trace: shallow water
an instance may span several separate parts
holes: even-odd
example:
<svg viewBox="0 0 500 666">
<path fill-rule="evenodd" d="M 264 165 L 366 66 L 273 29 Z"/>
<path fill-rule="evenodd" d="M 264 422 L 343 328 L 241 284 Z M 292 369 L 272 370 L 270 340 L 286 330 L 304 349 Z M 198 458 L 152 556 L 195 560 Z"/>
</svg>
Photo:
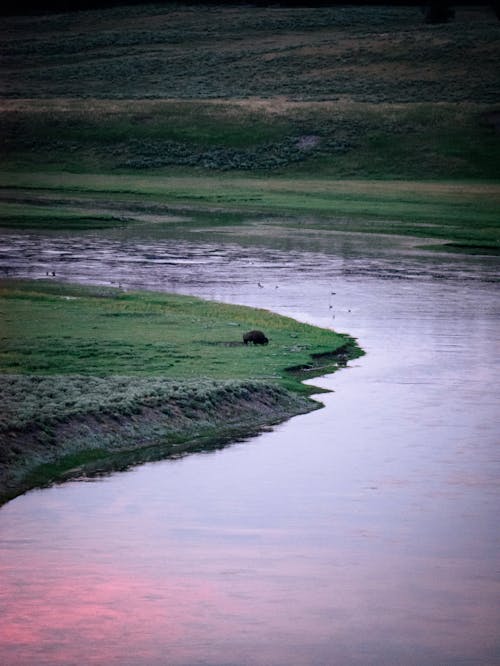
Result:
<svg viewBox="0 0 500 666">
<path fill-rule="evenodd" d="M 153 231 L 136 239 L 133 233 L 54 236 L 12 235 L 4 238 L 0 263 L 12 275 L 42 277 L 53 270 L 60 279 L 171 290 L 261 307 L 354 335 L 368 354 L 338 373 L 312 382 L 335 391 L 319 396 L 326 408 L 291 420 L 270 432 L 220 451 L 150 464 L 90 482 L 75 482 L 26 494 L 0 509 L 0 608 L 2 619 L 1 664 L 235 665 L 304 666 L 387 664 L 500 664 L 499 490 L 498 399 L 500 394 L 498 340 L 500 305 L 497 295 L 498 258 L 456 256 L 419 251 L 375 237 L 305 235 L 264 240 L 201 234 L 174 239 Z"/>
</svg>

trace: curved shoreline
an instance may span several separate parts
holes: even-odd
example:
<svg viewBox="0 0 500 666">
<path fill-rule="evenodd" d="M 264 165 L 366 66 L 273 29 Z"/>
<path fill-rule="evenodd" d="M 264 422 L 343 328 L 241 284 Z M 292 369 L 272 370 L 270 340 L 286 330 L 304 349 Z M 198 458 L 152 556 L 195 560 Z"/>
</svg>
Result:
<svg viewBox="0 0 500 666">
<path fill-rule="evenodd" d="M 192 408 L 197 399 L 195 389 L 181 402 L 172 399 L 158 400 L 156 404 L 148 404 L 147 399 L 138 399 L 132 409 L 75 415 L 57 419 L 48 419 L 41 423 L 27 423 L 25 427 L 0 433 L 0 446 L 11 461 L 0 468 L 0 505 L 33 488 L 47 486 L 59 481 L 103 474 L 124 469 L 143 462 L 181 456 L 192 452 L 221 448 L 238 440 L 245 439 L 293 416 L 320 408 L 320 403 L 275 385 L 261 382 L 214 383 L 204 399 Z"/>
<path fill-rule="evenodd" d="M 178 456 L 194 451 L 214 449 L 253 435 L 273 425 L 322 406 L 308 396 L 323 391 L 303 384 L 303 380 L 332 372 L 363 353 L 352 338 L 258 309 L 231 305 L 165 293 L 132 292 L 37 281 L 4 281 L 0 281 L 0 299 L 8 321 L 0 371 L 0 505 L 27 490 L 71 478 L 107 473 L 145 461 Z M 272 342 L 264 347 L 244 344 L 236 339 L 251 324 L 269 332 Z"/>
</svg>

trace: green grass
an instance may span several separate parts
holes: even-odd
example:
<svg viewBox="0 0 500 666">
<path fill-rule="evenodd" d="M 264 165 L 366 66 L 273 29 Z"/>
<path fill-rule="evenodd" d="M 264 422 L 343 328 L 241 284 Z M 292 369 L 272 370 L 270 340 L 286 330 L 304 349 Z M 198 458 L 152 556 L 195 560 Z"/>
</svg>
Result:
<svg viewBox="0 0 500 666">
<path fill-rule="evenodd" d="M 500 185 L 490 182 L 463 181 L 459 182 L 385 181 L 312 179 L 217 176 L 159 176 L 72 174 L 12 174 L 4 174 L 4 203 L 0 210 L 0 225 L 15 228 L 19 219 L 35 228 L 72 228 L 78 224 L 92 226 L 121 226 L 125 224 L 144 224 L 153 214 L 156 223 L 167 225 L 194 225 L 198 228 L 231 225 L 239 225 L 243 233 L 248 220 L 252 219 L 252 228 L 265 235 L 277 227 L 295 230 L 307 228 L 330 232 L 340 231 L 399 235 L 459 244 L 496 252 L 500 245 L 500 226 L 498 212 L 500 205 Z M 52 200 L 53 204 L 47 208 L 47 200 Z"/>
<path fill-rule="evenodd" d="M 62 285 L 42 281 L 34 283 L 15 282 L 3 284 L 0 293 L 0 305 L 4 320 L 0 366 L 2 373 L 53 375 L 136 375 L 140 377 L 160 377 L 178 380 L 221 379 L 271 379 L 280 382 L 287 376 L 286 367 L 311 362 L 311 355 L 332 351 L 346 343 L 348 339 L 329 330 L 319 329 L 266 311 L 205 301 L 191 297 L 154 293 L 125 293 L 118 290 Z M 253 328 L 263 329 L 271 341 L 266 347 L 242 345 L 242 333 Z M 286 382 L 297 390 L 305 390 L 299 382 L 288 378 Z"/>
<path fill-rule="evenodd" d="M 32 17 L 7 17 L 2 21 L 1 36 L 3 62 L 2 89 L 9 98 L 35 98 L 48 97 L 118 99 L 195 99 L 268 98 L 280 95 L 296 100 L 340 99 L 346 96 L 362 102 L 434 102 L 438 98 L 456 102 L 472 100 L 483 103 L 495 103 L 498 72 L 498 23 L 489 9 L 458 8 L 455 21 L 445 25 L 427 26 L 418 7 L 378 7 L 283 8 L 278 6 L 265 9 L 238 6 L 190 8 L 171 3 Z"/>
<path fill-rule="evenodd" d="M 43 163 L 46 172 L 133 173 L 141 170 L 144 174 L 201 173 L 271 174 L 301 178 L 324 176 L 336 178 L 352 177 L 397 179 L 462 178 L 497 178 L 500 172 L 500 139 L 485 119 L 495 107 L 474 103 L 404 104 L 344 102 L 304 103 L 296 104 L 281 102 L 274 110 L 272 103 L 256 105 L 251 101 L 237 102 L 117 101 L 97 100 L 83 107 L 58 100 L 44 100 L 34 108 L 31 102 L 13 100 L 5 103 L 0 114 L 0 127 L 3 139 L 2 166 L 3 171 L 34 171 Z"/>
<path fill-rule="evenodd" d="M 302 384 L 303 379 L 333 371 L 348 358 L 362 354 L 352 338 L 314 327 L 266 311 L 211 302 L 191 297 L 156 293 L 125 293 L 117 289 L 10 280 L 0 282 L 0 311 L 3 323 L 0 346 L 0 503 L 29 488 L 84 473 L 121 469 L 138 462 L 222 445 L 297 414 L 319 407 L 307 397 L 318 389 Z M 265 346 L 243 345 L 242 336 L 246 329 L 263 328 L 271 341 Z"/>
<path fill-rule="evenodd" d="M 0 227 L 23 229 L 31 229 L 35 228 L 47 230 L 56 229 L 76 230 L 113 228 L 117 226 L 123 226 L 127 222 L 122 215 L 117 215 L 90 213 L 86 214 L 69 210 L 65 210 L 54 206 L 48 207 L 37 205 L 32 205 L 3 202 L 0 205 Z"/>
<path fill-rule="evenodd" d="M 449 243 L 448 249 L 498 252 L 500 136 L 496 119 L 500 44 L 499 25 L 489 8 L 459 7 L 453 23 L 426 26 L 417 7 L 343 7 L 321 8 L 183 7 L 161 4 L 35 17 L 7 17 L 3 26 L 3 98 L 0 105 L 0 134 L 2 138 L 0 226 L 11 228 L 95 229 L 145 221 L 147 215 L 187 211 L 185 223 L 222 225 L 239 215 L 238 225 L 259 216 L 266 234 L 265 215 L 293 228 L 307 219 L 310 229 L 398 234 Z M 161 223 L 175 224 L 163 216 Z"/>
<path fill-rule="evenodd" d="M 497 20 L 488 8 L 459 7 L 454 22 L 437 26 L 426 26 L 417 7 L 254 8 L 250 7 L 181 7 L 168 4 L 150 5 L 34 17 L 6 17 L 0 29 L 2 55 L 0 125 L 3 169 L 89 172 L 180 171 L 270 173 L 282 175 L 404 179 L 457 178 L 498 179 L 500 171 L 500 138 L 489 118 L 497 108 L 500 37 Z M 313 135 L 314 143 L 300 140 Z"/>
</svg>

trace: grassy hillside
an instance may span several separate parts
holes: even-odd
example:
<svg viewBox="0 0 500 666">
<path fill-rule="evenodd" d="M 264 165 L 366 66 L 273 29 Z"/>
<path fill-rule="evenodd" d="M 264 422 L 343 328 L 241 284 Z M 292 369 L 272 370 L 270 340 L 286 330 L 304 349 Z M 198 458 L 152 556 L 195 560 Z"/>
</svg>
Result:
<svg viewBox="0 0 500 666">
<path fill-rule="evenodd" d="M 3 20 L 4 95 L 10 97 L 46 97 L 120 99 L 220 99 L 285 96 L 295 100 L 337 100 L 343 95 L 360 102 L 382 103 L 451 102 L 497 103 L 498 23 L 490 9 L 458 8 L 455 22 L 434 26 L 425 24 L 418 7 L 396 7 L 262 8 L 239 6 L 193 7 L 164 3 L 104 10 L 31 17 L 10 17 Z"/>
<path fill-rule="evenodd" d="M 3 146 L 2 169 L 7 170 L 36 170 L 43 164 L 44 171 L 115 173 L 231 173 L 288 175 L 300 178 L 310 176 L 414 179 L 445 178 L 496 178 L 500 172 L 500 139 L 488 118 L 493 112 L 491 105 L 468 101 L 457 103 L 367 103 L 351 100 L 325 101 L 318 103 L 283 100 L 203 101 L 180 102 L 169 100 L 92 100 L 88 101 L 57 99 L 12 99 L 2 101 L 0 117 Z"/>
<path fill-rule="evenodd" d="M 455 22 L 433 26 L 425 25 L 417 7 L 345 7 L 323 8 L 181 7 L 163 4 L 31 17 L 7 17 L 0 28 L 2 57 L 0 122 L 3 145 L 3 168 L 83 172 L 221 172 L 272 173 L 276 175 L 381 178 L 499 178 L 500 145 L 496 112 L 499 101 L 500 25 L 488 8 L 458 8 Z"/>
<path fill-rule="evenodd" d="M 224 223 L 220 211 L 240 213 L 240 221 L 262 213 L 287 216 L 293 226 L 303 216 L 322 229 L 394 233 L 435 238 L 459 246 L 496 252 L 500 239 L 496 221 L 499 201 L 500 145 L 499 119 L 500 25 L 489 8 L 459 7 L 453 23 L 427 26 L 417 7 L 256 8 L 248 6 L 188 7 L 168 3 L 36 16 L 6 17 L 0 29 L 2 55 L 0 113 L 0 190 L 2 226 L 18 228 L 60 226 L 72 228 L 115 226 L 178 205 L 198 212 L 204 209 L 209 225 Z"/>
</svg>

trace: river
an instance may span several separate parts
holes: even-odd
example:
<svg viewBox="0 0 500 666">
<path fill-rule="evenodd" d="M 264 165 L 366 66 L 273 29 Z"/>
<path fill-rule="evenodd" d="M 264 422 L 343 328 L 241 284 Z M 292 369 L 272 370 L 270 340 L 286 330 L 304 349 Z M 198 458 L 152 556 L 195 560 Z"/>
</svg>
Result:
<svg viewBox="0 0 500 666">
<path fill-rule="evenodd" d="M 293 419 L 261 435 L 218 451 L 148 464 L 102 478 L 72 482 L 25 494 L 0 508 L 0 662 L 7 665 L 242 666 L 490 665 L 500 663 L 499 397 L 500 393 L 498 258 L 456 255 L 415 248 L 404 239 L 298 232 L 240 237 L 238 229 L 172 234 L 152 229 L 82 234 L 5 234 L 0 252 L 0 267 L 7 274 L 41 278 L 54 271 L 58 279 L 173 291 L 264 308 L 355 336 L 367 354 L 337 373 L 311 382 L 333 391 L 318 396 L 325 408 Z"/>
</svg>

